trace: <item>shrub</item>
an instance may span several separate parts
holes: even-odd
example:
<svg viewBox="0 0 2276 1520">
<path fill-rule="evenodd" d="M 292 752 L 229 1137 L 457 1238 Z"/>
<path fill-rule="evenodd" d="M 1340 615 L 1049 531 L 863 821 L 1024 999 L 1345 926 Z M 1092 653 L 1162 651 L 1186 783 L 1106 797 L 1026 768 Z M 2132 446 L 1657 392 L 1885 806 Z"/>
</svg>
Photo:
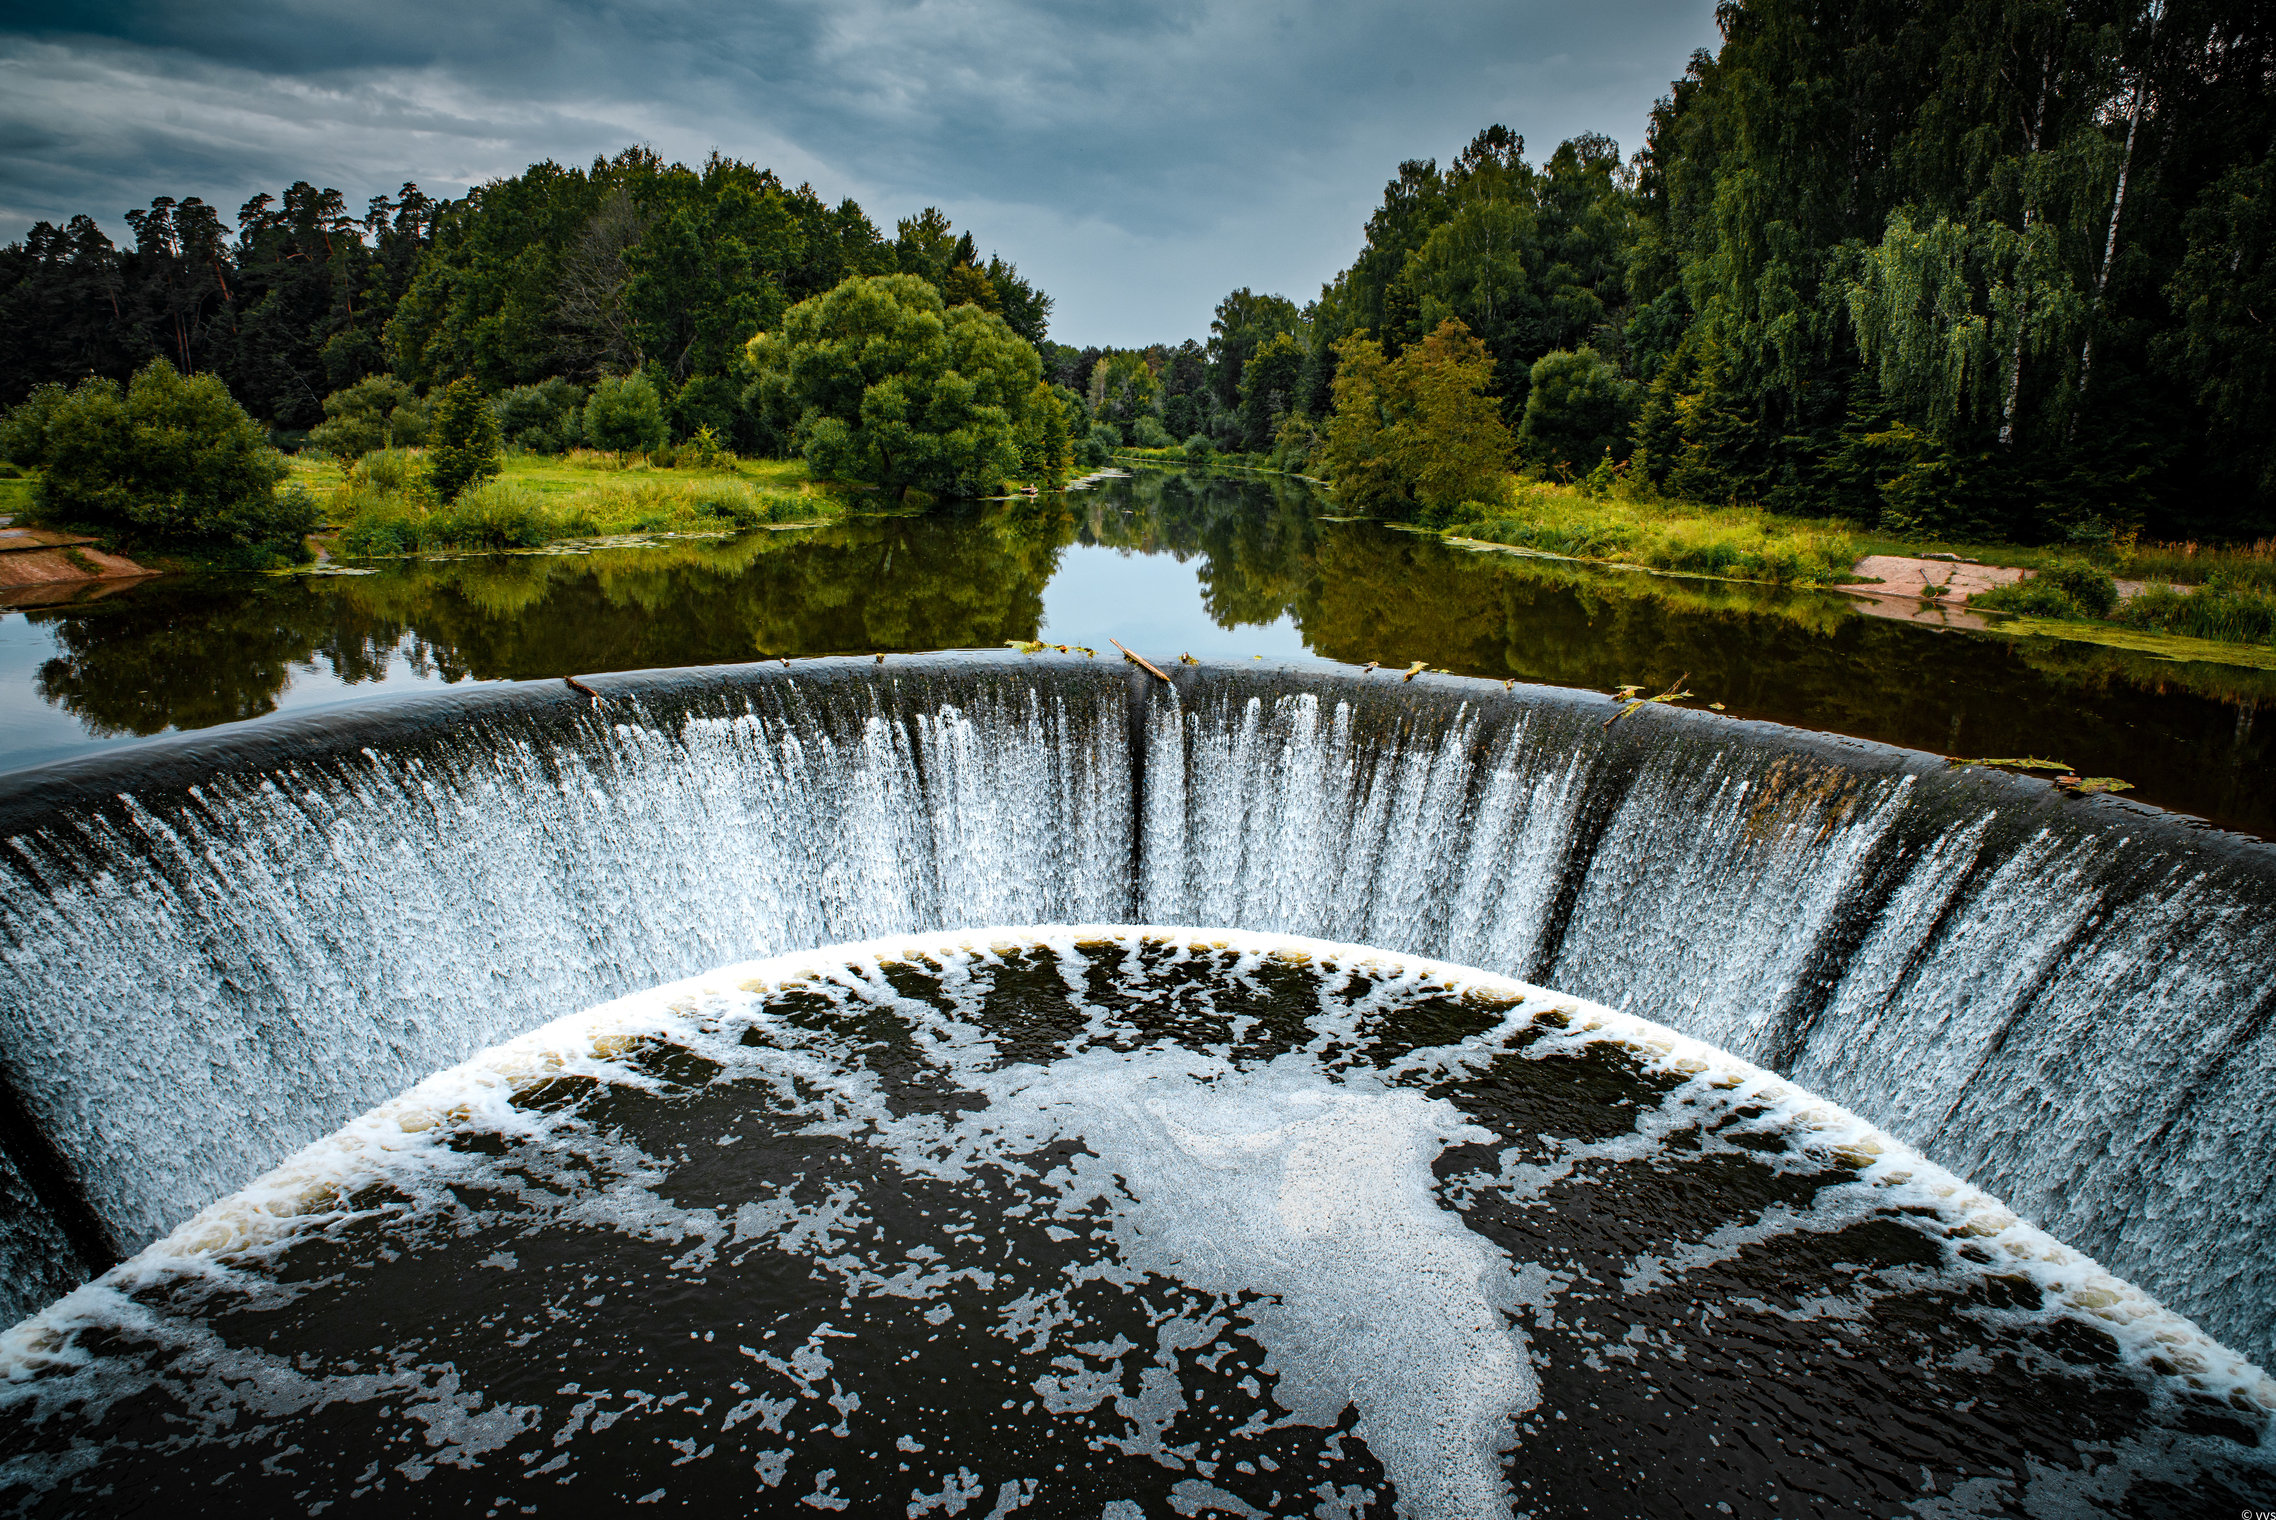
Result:
<svg viewBox="0 0 2276 1520">
<path fill-rule="evenodd" d="M 2088 563 L 2066 562 L 2041 571 L 2035 579 L 2045 581 L 2058 588 L 2082 612 L 2095 617 L 2105 617 L 2118 605 L 2119 596 L 2113 579 L 2107 571 Z"/>
<path fill-rule="evenodd" d="M 2117 610 L 2116 621 L 2131 627 L 2230 642 L 2261 644 L 2276 643 L 2276 594 L 2227 575 L 2219 575 L 2194 592 L 2184 592 L 2169 585 L 2151 585 Z"/>
<path fill-rule="evenodd" d="M 1970 599 L 1970 605 L 2029 616 L 2080 620 L 2106 617 L 2118 604 L 2117 588 L 2108 573 L 2094 566 L 2072 562 L 2051 566 L 2032 577 L 1978 594 Z"/>
<path fill-rule="evenodd" d="M 602 378 L 585 404 L 582 422 L 586 444 L 594 448 L 625 454 L 655 450 L 665 443 L 666 431 L 660 398 L 653 384 L 643 375 Z"/>
<path fill-rule="evenodd" d="M 306 492 L 278 493 L 288 468 L 218 377 L 207 373 L 184 378 L 161 358 L 139 370 L 125 391 L 107 379 L 90 379 L 68 393 L 37 395 L 17 412 L 37 408 L 20 423 L 11 416 L 10 447 L 24 446 L 36 434 L 36 462 L 42 469 L 39 512 L 59 520 L 164 540 L 266 548 L 299 557 L 300 539 L 316 525 L 316 506 Z"/>
<path fill-rule="evenodd" d="M 535 547 L 554 538 L 552 517 L 536 494 L 518 486 L 493 481 L 468 490 L 446 506 L 437 509 L 429 516 L 427 545 L 489 550 Z"/>
<path fill-rule="evenodd" d="M 1567 474 L 1584 462 L 1611 455 L 1626 458 L 1629 430 L 1635 417 L 1637 387 L 1621 378 L 1616 368 L 1590 347 L 1574 351 L 1558 350 L 1545 355 L 1532 365 L 1528 396 L 1518 435 L 1520 450 L 1529 464 Z"/>
<path fill-rule="evenodd" d="M 414 485 L 414 474 L 409 453 L 401 449 L 377 450 L 359 460 L 350 478 L 377 491 L 399 493 L 408 491 Z"/>
<path fill-rule="evenodd" d="M 1173 446 L 1176 442 L 1158 417 L 1149 413 L 1139 416 L 1133 425 L 1132 432 L 1138 446 L 1149 449 L 1165 449 Z"/>
<path fill-rule="evenodd" d="M 673 396 L 669 409 L 671 428 L 674 437 L 690 440 L 707 429 L 715 439 L 733 441 L 745 428 L 740 385 L 726 377 L 717 375 L 700 375 L 690 378 Z"/>
<path fill-rule="evenodd" d="M 344 495 L 344 515 L 348 520 L 339 540 L 342 552 L 351 556 L 379 556 L 414 553 L 428 546 L 428 512 L 408 497 L 377 492 L 351 485 Z"/>
<path fill-rule="evenodd" d="M 1215 444 L 1206 432 L 1196 431 L 1184 441 L 1183 450 L 1189 460 L 1206 461 L 1215 451 Z"/>
<path fill-rule="evenodd" d="M 326 420 L 309 431 L 307 443 L 338 459 L 352 462 L 375 450 L 421 444 L 425 439 L 428 417 L 427 407 L 407 385 L 391 376 L 375 375 L 324 398 Z"/>
<path fill-rule="evenodd" d="M 45 457 L 47 429 L 54 414 L 72 394 L 62 384 L 48 383 L 34 388 L 25 401 L 0 418 L 0 455 L 22 466 L 37 467 Z"/>
<path fill-rule="evenodd" d="M 515 387 L 500 394 L 490 402 L 505 446 L 536 454 L 555 455 L 577 440 L 584 397 L 582 389 L 566 379 L 552 378 L 538 385 Z"/>
<path fill-rule="evenodd" d="M 450 502 L 472 487 L 499 474 L 502 469 L 498 421 L 476 382 L 468 377 L 454 381 L 436 396 L 431 405 L 430 438 L 426 459 L 426 485 L 437 501 Z"/>
</svg>

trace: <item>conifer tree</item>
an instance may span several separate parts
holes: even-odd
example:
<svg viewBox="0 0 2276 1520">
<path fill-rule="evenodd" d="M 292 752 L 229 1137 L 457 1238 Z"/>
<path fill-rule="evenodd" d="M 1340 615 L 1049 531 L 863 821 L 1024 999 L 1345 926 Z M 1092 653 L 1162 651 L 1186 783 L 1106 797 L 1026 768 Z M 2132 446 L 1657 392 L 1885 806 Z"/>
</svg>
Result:
<svg viewBox="0 0 2276 1520">
<path fill-rule="evenodd" d="M 454 500 L 466 490 L 502 472 L 499 430 L 495 416 L 479 386 L 469 377 L 462 377 L 443 389 L 431 402 L 426 477 L 428 488 L 439 502 Z"/>
</svg>

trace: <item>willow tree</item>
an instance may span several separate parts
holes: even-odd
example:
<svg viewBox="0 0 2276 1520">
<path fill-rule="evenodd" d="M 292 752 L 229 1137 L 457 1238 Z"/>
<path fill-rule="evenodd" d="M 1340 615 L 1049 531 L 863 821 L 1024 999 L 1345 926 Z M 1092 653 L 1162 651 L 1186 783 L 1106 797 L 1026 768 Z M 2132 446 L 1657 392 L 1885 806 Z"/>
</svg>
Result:
<svg viewBox="0 0 2276 1520">
<path fill-rule="evenodd" d="M 945 306 L 940 289 L 921 277 L 906 274 L 849 278 L 832 291 L 789 308 L 778 331 L 759 334 L 748 345 L 754 407 L 795 417 L 793 440 L 817 475 L 948 495 L 980 494 L 1021 473 L 1021 437 L 1043 373 L 1040 358 L 999 316 L 974 305 Z"/>
</svg>

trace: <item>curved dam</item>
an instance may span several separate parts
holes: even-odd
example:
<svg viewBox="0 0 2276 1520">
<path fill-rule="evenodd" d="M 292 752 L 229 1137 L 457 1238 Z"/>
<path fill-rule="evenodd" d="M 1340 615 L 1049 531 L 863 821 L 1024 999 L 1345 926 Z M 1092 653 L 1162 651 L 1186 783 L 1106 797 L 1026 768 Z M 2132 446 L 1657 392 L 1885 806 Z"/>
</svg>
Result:
<svg viewBox="0 0 2276 1520">
<path fill-rule="evenodd" d="M 1183 923 L 1307 935 L 1481 967 L 1662 1023 L 1839 1102 L 2264 1364 L 2276 1360 L 2276 927 L 2276 851 L 2145 809 L 1887 748 L 1654 706 L 1630 713 L 1592 694 L 1429 676 L 1232 664 L 1177 667 L 1169 683 L 1103 661 L 1006 653 L 732 667 L 592 678 L 598 702 L 558 685 L 492 689 L 159 744 L 0 782 L 0 1253 L 8 1316 L 32 1311 L 378 1103 L 544 1021 L 717 965 L 883 935 L 999 924 Z"/>
</svg>

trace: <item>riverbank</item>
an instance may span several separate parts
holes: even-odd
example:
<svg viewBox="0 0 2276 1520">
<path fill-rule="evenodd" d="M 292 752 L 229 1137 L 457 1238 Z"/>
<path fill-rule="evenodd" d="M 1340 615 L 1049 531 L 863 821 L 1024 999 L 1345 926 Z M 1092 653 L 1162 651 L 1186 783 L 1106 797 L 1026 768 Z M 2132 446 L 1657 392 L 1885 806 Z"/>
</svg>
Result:
<svg viewBox="0 0 2276 1520">
<path fill-rule="evenodd" d="M 419 450 L 370 456 L 347 472 L 331 462 L 294 458 L 292 482 L 319 496 L 327 524 L 315 547 L 349 559 L 374 559 L 433 552 L 531 549 L 565 541 L 693 532 L 731 532 L 758 526 L 827 522 L 846 515 L 847 490 L 811 479 L 803 461 L 719 459 L 662 467 L 643 459 L 582 450 L 559 456 L 509 455 L 499 476 L 444 504 L 430 503 L 417 488 Z"/>
<path fill-rule="evenodd" d="M 2020 546 L 1901 539 L 1839 519 L 1795 519 L 1752 508 L 1591 495 L 1576 486 L 1513 480 L 1502 503 L 1474 503 L 1418 528 L 1468 548 L 1497 548 L 1650 571 L 1794 586 L 1816 586 L 1863 596 L 1910 620 L 2095 643 L 2184 660 L 2214 660 L 2268 669 L 2276 659 L 2276 539 L 2238 546 L 2121 541 L 2098 545 Z"/>
</svg>

